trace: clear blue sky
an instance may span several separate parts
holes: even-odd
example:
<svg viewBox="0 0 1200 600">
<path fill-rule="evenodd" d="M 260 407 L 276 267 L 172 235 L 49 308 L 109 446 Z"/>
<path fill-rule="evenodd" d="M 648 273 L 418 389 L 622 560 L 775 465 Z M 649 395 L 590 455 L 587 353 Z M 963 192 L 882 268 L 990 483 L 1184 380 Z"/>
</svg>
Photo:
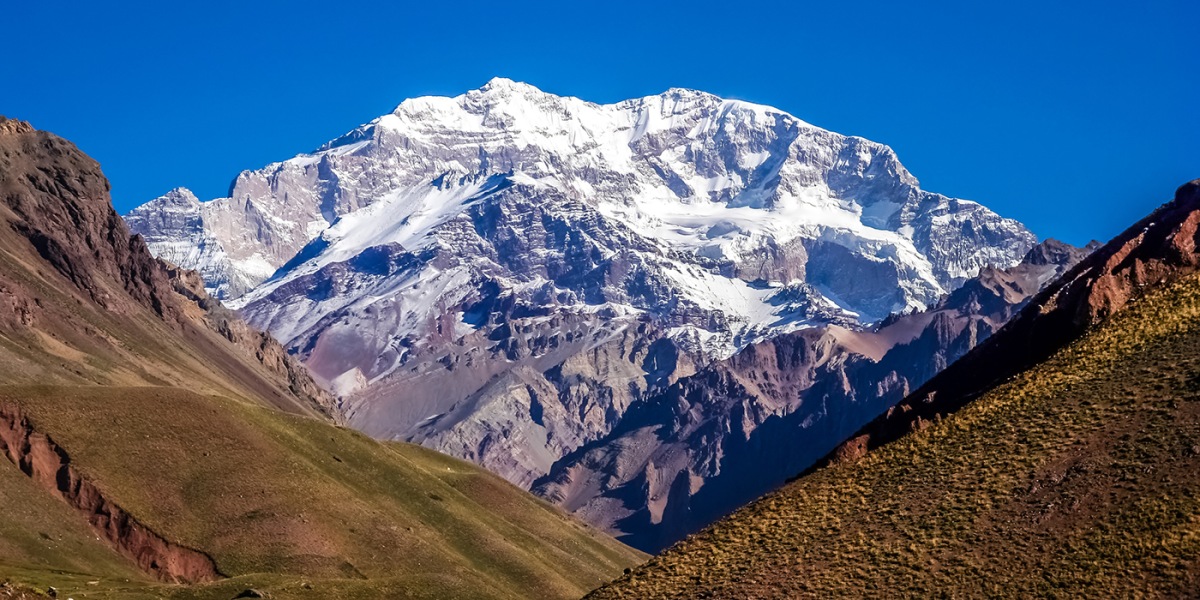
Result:
<svg viewBox="0 0 1200 600">
<path fill-rule="evenodd" d="M 683 86 L 776 106 L 819 126 L 888 143 L 928 190 L 978 200 L 1029 225 L 1036 233 L 1078 243 L 1111 236 L 1170 196 L 1176 186 L 1200 175 L 1200 54 L 1195 28 L 1200 21 L 1200 1 L 1094 2 L 681 2 L 674 6 L 650 2 L 362 2 L 358 1 L 86 3 L 57 0 L 20 1 L 3 7 L 6 60 L 0 79 L 0 114 L 23 118 L 73 140 L 101 162 L 113 185 L 114 201 L 121 212 L 181 184 L 205 198 L 223 196 L 236 173 L 303 152 L 389 110 L 405 98 L 425 94 L 457 95 L 498 75 L 528 82 L 549 91 L 606 103 Z"/>
</svg>

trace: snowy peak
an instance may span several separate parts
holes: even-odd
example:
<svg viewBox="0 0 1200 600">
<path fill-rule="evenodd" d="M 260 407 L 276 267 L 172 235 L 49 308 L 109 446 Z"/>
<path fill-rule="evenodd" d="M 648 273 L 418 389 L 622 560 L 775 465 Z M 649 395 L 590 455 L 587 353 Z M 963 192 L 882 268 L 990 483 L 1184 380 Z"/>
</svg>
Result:
<svg viewBox="0 0 1200 600">
<path fill-rule="evenodd" d="M 157 200 L 166 205 L 176 206 L 181 208 L 194 209 L 200 205 L 200 201 L 190 189 L 183 187 L 178 187 L 169 191 Z"/>
<path fill-rule="evenodd" d="M 393 111 L 323 146 L 319 151 L 238 175 L 229 198 L 205 202 L 200 216 L 212 234 L 230 264 L 206 266 L 209 274 L 227 271 L 252 285 L 267 278 L 341 217 L 381 201 L 391 207 L 450 172 L 483 177 L 506 172 L 528 184 L 556 190 L 541 200 L 582 201 L 606 219 L 620 221 L 636 234 L 708 260 L 731 263 L 740 273 L 755 265 L 756 277 L 785 284 L 804 279 L 803 269 L 770 269 L 766 263 L 806 263 L 810 257 L 796 257 L 796 245 L 838 246 L 902 268 L 894 279 L 903 291 L 901 300 L 876 299 L 870 307 L 845 300 L 862 294 L 825 285 L 834 302 L 865 319 L 924 306 L 987 264 L 1011 265 L 1034 240 L 1017 223 L 1001 219 L 978 205 L 925 193 L 887 146 L 818 129 L 778 109 L 676 87 L 661 94 L 605 105 L 545 93 L 531 85 L 497 77 L 480 88 L 455 97 L 422 97 L 404 101 Z M 181 191 L 175 191 L 145 208 L 194 207 Z M 452 208 L 423 206 L 420 213 L 450 214 Z M 1019 237 L 1015 248 L 999 248 L 997 240 Z M 209 279 L 215 291 L 223 283 Z"/>
<path fill-rule="evenodd" d="M 503 77 L 494 77 L 483 86 L 474 92 L 468 93 L 489 94 L 493 94 L 501 96 L 516 94 L 528 94 L 547 95 L 546 93 L 532 85 L 523 82 L 519 82 Z"/>
<path fill-rule="evenodd" d="M 812 128 L 810 124 L 771 107 L 738 100 L 727 100 L 706 92 L 682 88 L 672 88 L 660 94 L 622 103 L 617 106 L 627 105 L 637 111 L 670 122 L 672 118 L 686 117 L 701 121 L 706 127 L 691 131 L 692 137 L 698 137 L 702 132 L 716 129 L 715 125 L 730 125 L 761 126 L 781 119 L 790 126 Z"/>
</svg>

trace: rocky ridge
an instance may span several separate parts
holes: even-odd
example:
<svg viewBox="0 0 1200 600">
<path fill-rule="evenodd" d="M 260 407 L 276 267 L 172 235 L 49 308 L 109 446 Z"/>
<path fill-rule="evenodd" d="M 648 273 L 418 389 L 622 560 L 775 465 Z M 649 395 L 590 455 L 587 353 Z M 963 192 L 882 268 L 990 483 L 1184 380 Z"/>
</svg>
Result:
<svg viewBox="0 0 1200 600">
<path fill-rule="evenodd" d="M 29 337 L 31 331 L 43 331 L 53 355 L 61 344 L 95 353 L 111 364 L 137 353 L 138 349 L 103 332 L 100 327 L 71 328 L 58 306 L 51 305 L 47 293 L 76 295 L 78 303 L 100 308 L 99 320 L 125 321 L 132 334 L 147 309 L 158 321 L 149 327 L 165 326 L 211 352 L 208 357 L 215 368 L 227 367 L 242 372 L 261 394 L 287 410 L 335 416 L 334 401 L 310 377 L 301 364 L 268 334 L 253 329 L 206 294 L 197 274 L 155 259 L 140 236 L 132 235 L 109 201 L 109 185 L 98 164 L 67 141 L 16 120 L 0 117 L 0 215 L 4 222 L 0 245 L 10 261 L 0 273 L 0 302 L 12 309 L 0 317 L 0 326 L 6 334 Z M 112 370 L 53 367 L 13 357 L 8 376 L 16 382 L 49 382 L 61 378 L 73 382 L 103 383 L 122 376 Z M 247 369 L 230 351 L 256 362 L 263 370 Z M 40 266 L 44 265 L 69 283 L 61 287 Z M 142 382 L 160 384 L 162 375 L 140 375 Z"/>
</svg>

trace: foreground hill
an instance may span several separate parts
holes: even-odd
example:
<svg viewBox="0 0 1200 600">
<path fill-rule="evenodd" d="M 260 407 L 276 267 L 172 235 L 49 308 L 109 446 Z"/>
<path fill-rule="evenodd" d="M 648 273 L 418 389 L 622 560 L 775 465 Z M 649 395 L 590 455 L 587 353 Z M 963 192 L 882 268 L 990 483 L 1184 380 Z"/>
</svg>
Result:
<svg viewBox="0 0 1200 600">
<path fill-rule="evenodd" d="M 23 428 L 34 441 L 28 453 L 15 452 L 38 480 L 69 468 L 72 476 L 95 485 L 100 494 L 171 546 L 162 548 L 121 530 L 116 537 L 118 552 L 146 565 L 158 564 L 162 578 L 206 582 L 186 589 L 162 588 L 130 573 L 133 562 L 122 564 L 109 547 L 90 542 L 83 515 L 65 515 L 67 504 L 88 504 L 87 490 L 24 490 L 24 507 L 40 493 L 51 501 L 44 519 L 18 515 L 18 535 L 0 545 L 0 579 L 10 566 L 27 581 L 54 586 L 69 594 L 89 590 L 84 580 L 100 579 L 116 598 L 132 594 L 228 598 L 249 587 L 270 591 L 273 597 L 574 598 L 638 559 L 637 554 L 480 468 L 413 445 L 380 443 L 353 431 L 220 397 L 204 396 L 173 388 L 86 387 L 0 387 L 0 439 L 10 440 Z M 59 458 L 50 463 L 39 462 L 36 438 L 47 434 Z M 13 525 L 7 511 L 0 519 L 0 532 Z M 0 464 L 6 477 L 17 480 L 17 470 Z M 89 574 L 85 577 L 55 575 L 60 572 Z"/>
<path fill-rule="evenodd" d="M 132 237 L 108 201 L 109 185 L 98 164 L 68 142 L 22 122 L 0 118 L 0 384 L 168 385 L 230 396 L 300 414 L 331 415 L 332 401 L 270 336 L 254 331 L 205 294 L 197 277 L 154 259 L 140 238 Z"/>
<path fill-rule="evenodd" d="M 1197 273 L 1197 225 L 1200 221 L 1200 181 L 1182 187 L 1173 201 L 1102 248 L 1042 293 L 1016 320 L 957 364 L 976 365 L 974 371 L 951 367 L 843 447 L 832 462 L 678 544 L 622 579 L 593 593 L 592 598 L 917 596 L 1188 596 L 1200 585 L 1200 374 L 1200 277 Z"/>
<path fill-rule="evenodd" d="M 576 597 L 643 556 L 474 466 L 411 445 L 381 443 L 336 425 L 332 402 L 270 337 L 254 331 L 207 297 L 195 276 L 154 259 L 138 237 L 131 237 L 109 203 L 108 185 L 96 163 L 65 141 L 21 122 L 0 118 L 0 415 L 0 525 L 0 578 L 37 589 L 56 587 L 61 598 L 230 598 L 253 587 L 279 598 L 477 598 Z"/>
</svg>

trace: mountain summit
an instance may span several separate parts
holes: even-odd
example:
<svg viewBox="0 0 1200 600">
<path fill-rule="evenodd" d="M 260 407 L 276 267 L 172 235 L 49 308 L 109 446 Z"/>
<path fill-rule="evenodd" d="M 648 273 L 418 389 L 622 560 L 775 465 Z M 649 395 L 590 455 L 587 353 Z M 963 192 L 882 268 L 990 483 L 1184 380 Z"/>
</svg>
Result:
<svg viewBox="0 0 1200 600">
<path fill-rule="evenodd" d="M 526 84 L 498 78 L 459 97 L 419 97 L 309 153 L 238 175 L 228 197 L 204 202 L 179 189 L 132 211 L 126 219 L 159 256 L 202 272 L 212 293 L 232 301 L 251 323 L 271 330 L 342 397 L 351 424 L 379 437 L 414 440 L 485 465 L 526 486 L 562 455 L 609 431 L 636 395 L 779 333 L 831 322 L 856 328 L 895 313 L 925 308 L 986 266 L 1014 266 L 1037 240 L 1021 225 L 972 202 L 923 191 L 888 146 L 820 129 L 777 109 L 682 89 L 606 105 L 546 93 Z"/>
</svg>

